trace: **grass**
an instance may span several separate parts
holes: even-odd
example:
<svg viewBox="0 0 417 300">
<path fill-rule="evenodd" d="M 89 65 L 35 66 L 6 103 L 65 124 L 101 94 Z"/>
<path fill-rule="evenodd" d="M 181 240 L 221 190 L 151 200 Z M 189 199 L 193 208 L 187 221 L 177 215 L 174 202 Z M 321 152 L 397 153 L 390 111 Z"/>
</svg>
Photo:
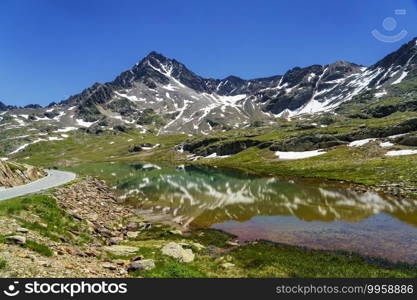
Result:
<svg viewBox="0 0 417 300">
<path fill-rule="evenodd" d="M 70 166 L 82 163 L 91 163 L 122 160 L 133 161 L 142 160 L 152 154 L 155 160 L 165 160 L 169 159 L 168 151 L 187 137 L 184 135 L 168 135 L 161 137 L 148 134 L 142 134 L 136 131 L 122 132 L 115 133 L 111 131 L 107 131 L 99 135 L 94 135 L 76 131 L 72 133 L 69 138 L 61 141 L 47 142 L 42 142 L 30 145 L 23 151 L 16 154 L 13 159 L 32 165 L 49 168 Z M 144 151 L 136 153 L 129 153 L 130 146 L 142 143 L 162 144 L 156 151 Z M 165 153 L 161 156 L 158 156 L 159 153 Z"/>
<path fill-rule="evenodd" d="M 222 254 L 214 257 L 208 254 L 207 249 L 199 250 L 193 250 L 196 254 L 195 261 L 188 263 L 182 263 L 170 257 L 161 254 L 161 246 L 169 242 L 157 239 L 153 240 L 128 242 L 133 245 L 138 247 L 138 253 L 146 259 L 154 259 L 156 266 L 153 270 L 129 272 L 131 276 L 159 278 L 198 278 L 202 277 L 219 278 L 312 278 L 323 277 L 346 278 L 404 278 L 408 277 L 415 278 L 417 274 L 417 265 L 395 264 L 383 260 L 367 258 L 353 253 L 330 251 L 312 250 L 300 247 L 278 244 L 262 241 L 245 245 L 228 251 L 223 248 Z M 206 238 L 199 239 L 194 236 L 184 237 L 180 240 L 191 245 L 193 241 L 207 246 L 211 245 Z M 225 262 L 231 263 L 236 266 L 229 268 L 222 267 Z M 213 231 L 213 235 L 218 235 L 218 231 Z M 204 231 L 209 234 L 210 228 Z"/>
<path fill-rule="evenodd" d="M 72 132 L 69 138 L 62 141 L 35 144 L 16 154 L 15 158 L 21 162 L 44 167 L 53 167 L 66 168 L 73 170 L 82 175 L 95 175 L 112 182 L 118 181 L 110 175 L 123 171 L 105 164 L 111 162 L 127 162 L 146 161 L 161 164 L 168 164 L 191 163 L 185 160 L 185 154 L 175 151 L 175 146 L 190 138 L 185 135 L 170 135 L 158 136 L 150 134 L 143 134 L 136 131 L 116 132 L 107 131 L 99 135 L 93 135 L 82 132 Z M 375 155 L 368 153 L 371 149 L 355 149 L 344 147 L 338 147 L 325 155 L 308 159 L 295 161 L 279 162 L 271 151 L 252 147 L 230 158 L 210 160 L 200 160 L 193 163 L 236 169 L 258 174 L 310 177 L 350 181 L 358 183 L 374 185 L 386 182 L 403 182 L 409 185 L 416 185 L 417 164 L 411 156 L 386 158 L 381 151 Z M 398 112 L 384 118 L 360 119 L 348 118 L 342 115 L 333 116 L 325 115 L 320 117 L 315 116 L 308 120 L 295 120 L 291 122 L 280 120 L 268 127 L 237 129 L 224 132 L 215 132 L 209 137 L 219 137 L 224 139 L 216 143 L 229 142 L 244 139 L 252 139 L 260 142 L 273 141 L 279 141 L 288 137 L 310 134 L 343 134 L 359 130 L 363 127 L 370 128 L 383 128 L 417 116 L 417 112 Z M 143 151 L 136 153 L 130 153 L 129 148 L 133 145 L 142 143 L 161 144 L 161 147 L 151 151 Z M 314 122 L 318 124 L 329 123 L 327 127 L 320 127 L 300 130 L 298 124 L 307 124 Z M 191 139 L 205 139 L 209 136 L 197 135 Z M 382 98 L 380 102 L 387 101 Z"/>
<path fill-rule="evenodd" d="M 7 261 L 3 259 L 0 259 L 0 270 L 4 269 L 7 265 Z"/>
<path fill-rule="evenodd" d="M 47 246 L 39 243 L 35 241 L 27 239 L 24 245 L 21 246 L 28 249 L 29 249 L 38 253 L 44 256 L 49 257 L 53 256 L 53 253 L 51 249 Z M 0 238 L 0 243 L 5 243 L 8 235 L 1 235 Z M 0 262 L 1 264 L 1 259 Z M 1 266 L 0 268 L 1 270 Z"/>
<path fill-rule="evenodd" d="M 169 234 L 170 227 L 163 226 L 153 228 L 140 234 L 138 240 L 127 243 L 137 246 L 139 254 L 155 260 L 156 268 L 149 271 L 137 271 L 130 274 L 134 276 L 151 277 L 187 278 L 194 277 L 413 277 L 417 277 L 417 266 L 393 264 L 380 260 L 373 260 L 352 253 L 310 250 L 298 247 L 261 242 L 240 247 L 229 252 L 231 246 L 226 243 L 233 237 L 223 232 L 207 229 L 192 231 L 189 237 Z M 158 136 L 131 132 L 115 134 L 108 132 L 101 135 L 90 135 L 74 131 L 69 138 L 63 141 L 34 144 L 14 157 L 20 161 L 43 167 L 65 167 L 82 175 L 93 175 L 106 179 L 112 184 L 118 184 L 118 178 L 127 177 L 132 170 L 109 162 L 125 162 L 148 161 L 160 164 L 184 163 L 184 155 L 177 152 L 173 147 L 189 138 L 183 135 Z M 307 159 L 290 161 L 278 161 L 272 151 L 252 147 L 228 158 L 199 160 L 192 163 L 235 169 L 255 174 L 309 177 L 348 181 L 370 185 L 375 185 L 391 182 L 402 182 L 409 186 L 417 186 L 417 163 L 416 156 L 395 157 L 384 157 L 384 150 L 375 144 L 370 144 L 360 148 L 341 146 L 328 150 L 327 154 Z M 220 132 L 213 134 L 228 142 L 245 138 L 260 141 L 278 141 L 288 137 L 306 134 L 339 134 L 352 132 L 362 127 L 371 128 L 382 128 L 417 116 L 416 112 L 398 112 L 384 118 L 364 119 L 354 119 L 336 115 L 327 127 L 310 129 L 298 129 L 297 124 L 322 121 L 317 116 L 310 120 L 280 121 L 268 128 L 253 128 Z M 56 240 L 61 235 L 66 236 L 67 229 L 72 228 L 77 229 L 80 225 L 63 213 L 52 199 L 45 195 L 37 195 L 0 202 L 0 214 L 15 216 L 24 210 L 34 211 L 47 226 L 19 219 L 24 226 Z M 200 251 L 193 262 L 186 264 L 177 261 L 160 253 L 160 247 L 169 241 L 199 242 L 207 248 Z M 162 144 L 157 150 L 129 153 L 129 147 L 139 143 Z M 220 248 L 226 252 L 218 257 L 209 256 L 208 245 Z M 49 252 L 41 245 L 31 245 L 35 251 Z M 231 262 L 236 266 L 227 270 L 222 267 L 223 262 Z M 378 105 L 385 105 L 387 100 L 383 98 Z M 205 136 L 197 136 L 192 139 L 209 138 Z M 369 107 L 366 102 L 362 107 Z"/>
<path fill-rule="evenodd" d="M 60 237 L 64 237 L 76 244 L 84 244 L 90 240 L 86 237 L 82 238 L 82 236 L 75 240 L 69 231 L 78 231 L 81 226 L 80 222 L 68 215 L 61 209 L 53 198 L 44 194 L 38 194 L 1 201 L 0 204 L 0 215 L 4 215 L 13 217 L 19 221 L 23 227 L 39 232 L 42 235 L 49 238 L 54 241 L 59 241 Z M 24 214 L 29 212 L 35 214 L 39 217 L 39 220 L 29 221 Z"/>
<path fill-rule="evenodd" d="M 165 258 L 165 261 L 159 262 L 155 269 L 148 271 L 144 271 L 141 275 L 145 277 L 154 278 L 203 278 L 208 276 L 202 272 L 195 267 L 188 265 L 189 264 L 180 263 L 171 258 Z"/>
<path fill-rule="evenodd" d="M 255 147 L 250 148 L 231 157 L 222 159 L 205 160 L 201 160 L 194 162 L 197 164 L 230 168 L 261 175 L 277 175 L 286 176 L 309 177 L 337 180 L 341 180 L 370 185 L 376 185 L 391 182 L 395 183 L 402 182 L 408 185 L 413 186 L 417 185 L 417 161 L 411 156 L 385 157 L 384 152 L 379 146 L 370 144 L 365 147 L 357 148 L 342 146 L 329 151 L 326 154 L 311 158 L 301 160 L 283 161 L 278 161 L 273 152 L 266 149 L 259 149 Z"/>
<path fill-rule="evenodd" d="M 44 256 L 49 257 L 53 256 L 53 253 L 48 246 L 43 245 L 31 240 L 27 240 L 24 246 L 26 248 L 36 252 Z"/>
<path fill-rule="evenodd" d="M 299 278 L 322 277 L 338 277 L 342 278 L 349 277 L 361 278 L 378 277 L 417 277 L 417 267 L 406 265 L 396 265 L 381 261 L 371 262 L 361 256 L 354 254 L 312 250 L 291 246 L 282 245 L 265 242 L 260 242 L 256 244 L 239 248 L 230 253 L 232 262 L 241 268 L 247 277 L 294 277 Z"/>
</svg>

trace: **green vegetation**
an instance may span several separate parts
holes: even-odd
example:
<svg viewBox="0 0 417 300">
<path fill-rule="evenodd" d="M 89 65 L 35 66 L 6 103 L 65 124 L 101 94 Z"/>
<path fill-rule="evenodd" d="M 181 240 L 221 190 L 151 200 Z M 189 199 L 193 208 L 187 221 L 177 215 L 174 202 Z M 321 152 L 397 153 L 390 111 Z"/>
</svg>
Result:
<svg viewBox="0 0 417 300">
<path fill-rule="evenodd" d="M 313 277 L 362 277 L 366 278 L 371 277 L 415 277 L 417 274 L 417 267 L 405 265 L 396 265 L 381 261 L 370 262 L 366 259 L 355 254 L 343 253 L 338 253 L 327 251 L 310 250 L 291 246 L 281 245 L 265 242 L 260 243 L 239 248 L 230 253 L 233 262 L 243 270 L 248 277 L 294 277 L 298 278 Z"/>
<path fill-rule="evenodd" d="M 165 125 L 167 123 L 166 122 L 163 117 L 162 118 L 159 114 L 155 113 L 153 109 L 147 108 L 149 109 L 145 109 L 139 118 L 137 122 L 140 125 L 152 125 L 158 128 Z"/>
<path fill-rule="evenodd" d="M 217 277 L 247 277 L 251 278 L 258 277 L 280 278 L 295 277 L 299 278 L 310 277 L 337 277 L 341 278 L 352 277 L 360 277 L 365 278 L 374 277 L 378 278 L 385 277 L 417 277 L 417 266 L 402 264 L 393 264 L 383 260 L 365 258 L 354 253 L 312 250 L 299 247 L 277 244 L 262 241 L 245 245 L 232 250 L 219 249 L 218 255 L 211 256 L 207 248 L 200 250 L 193 249 L 197 254 L 196 259 L 190 263 L 182 263 L 160 253 L 160 247 L 164 244 L 160 239 L 130 242 L 129 245 L 134 245 L 139 247 L 138 253 L 144 256 L 144 259 L 154 259 L 157 268 L 147 271 L 143 270 L 131 272 L 131 276 L 174 278 Z M 200 239 L 194 237 L 182 237 L 182 242 L 192 244 L 197 242 L 207 247 L 205 238 Z M 227 268 L 224 263 L 233 264 Z M 210 230 L 205 230 L 208 235 Z"/>
<path fill-rule="evenodd" d="M 417 266 L 402 264 L 392 264 L 382 260 L 365 258 L 355 254 L 342 252 L 311 250 L 299 247 L 276 244 L 265 242 L 250 243 L 239 247 L 231 247 L 230 242 L 236 237 L 218 230 L 206 229 L 194 230 L 183 236 L 174 233 L 172 227 L 154 223 L 151 229 L 141 231 L 137 239 L 129 241 L 125 244 L 138 247 L 137 253 L 128 257 L 110 257 L 114 259 L 128 259 L 136 255 L 142 255 L 146 259 L 154 259 L 156 266 L 153 270 L 130 272 L 131 276 L 174 278 L 223 277 L 417 277 Z M 54 240 L 58 236 L 63 236 L 81 225 L 63 212 L 52 198 L 46 195 L 33 195 L 0 202 L 0 215 L 16 218 L 20 222 L 24 222 L 23 217 L 32 212 L 40 218 L 38 222 L 26 221 L 23 225 L 44 235 Z M 188 263 L 183 263 L 161 254 L 161 247 L 171 241 L 188 244 L 196 255 L 195 261 Z M 52 251 L 47 246 L 32 240 L 27 240 L 24 247 L 47 257 L 52 256 Z M 0 270 L 6 262 L 0 260 Z M 233 265 L 226 268 L 225 263 Z"/>
<path fill-rule="evenodd" d="M 7 261 L 3 259 L 0 259 L 0 270 L 4 269 L 7 265 Z"/>
<path fill-rule="evenodd" d="M 60 208 L 52 197 L 44 194 L 37 194 L 39 195 L 34 195 L 11 199 L 0 202 L 0 215 L 12 217 L 19 221 L 23 227 L 39 232 L 42 235 L 49 238 L 54 241 L 58 241 L 62 238 L 69 240 L 76 244 L 83 244 L 89 241 L 87 237 L 81 236 L 75 240 L 70 231 L 79 231 L 81 226 L 80 222 L 68 215 Z M 40 251 L 47 252 L 37 245 L 32 244 L 32 246 Z M 28 213 L 33 213 L 39 218 L 32 218 L 28 217 Z"/>
<path fill-rule="evenodd" d="M 24 246 L 24 247 L 34 251 L 44 256 L 49 257 L 53 256 L 53 252 L 47 246 L 43 245 L 31 240 L 27 240 Z"/>
<path fill-rule="evenodd" d="M 23 151 L 16 154 L 15 159 L 24 163 L 37 166 L 50 168 L 55 167 L 63 167 L 81 164 L 122 160 L 133 161 L 147 160 L 150 156 L 156 160 L 169 161 L 175 159 L 176 152 L 172 150 L 177 144 L 185 140 L 186 135 L 172 135 L 163 137 L 147 134 L 142 134 L 136 131 L 120 132 L 106 131 L 98 135 L 89 134 L 81 131 L 77 131 L 72 133 L 70 137 L 62 141 L 46 142 L 40 142 L 29 146 Z M 161 144 L 158 148 L 153 151 L 144 151 L 137 153 L 129 153 L 129 147 L 139 143 Z"/>
<path fill-rule="evenodd" d="M 302 160 L 280 161 L 268 146 L 284 141 L 300 137 L 325 135 L 334 136 L 356 132 L 382 131 L 386 128 L 417 117 L 416 105 L 417 81 L 410 80 L 389 88 L 387 96 L 375 100 L 373 91 L 358 96 L 351 102 L 343 104 L 338 110 L 339 115 L 325 114 L 292 120 L 277 119 L 275 123 L 265 126 L 262 122 L 254 121 L 249 128 L 218 131 L 209 136 L 198 135 L 191 138 L 183 134 L 156 136 L 157 129 L 167 121 L 152 111 L 146 111 L 138 120 L 138 124 L 151 125 L 151 130 L 144 134 L 134 130 L 104 131 L 91 134 L 85 131 L 71 132 L 69 138 L 62 141 L 42 142 L 30 146 L 12 157 L 18 161 L 37 166 L 62 168 L 73 171 L 82 176 L 92 175 L 105 179 L 109 184 L 118 185 L 132 172 L 131 168 L 113 162 L 127 162 L 134 163 L 145 161 L 161 165 L 193 164 L 228 168 L 261 175 L 308 177 L 347 181 L 369 185 L 379 185 L 389 183 L 400 183 L 407 187 L 417 187 L 417 156 L 385 157 L 387 149 L 374 142 L 358 148 L 339 145 L 326 149 L 326 154 Z M 138 247 L 138 253 L 148 259 L 155 259 L 156 268 L 148 271 L 136 271 L 130 275 L 148 277 L 417 277 L 417 266 L 393 264 L 381 260 L 365 258 L 352 253 L 311 250 L 298 247 L 262 242 L 248 244 L 235 249 L 229 243 L 234 237 L 223 232 L 209 229 L 192 230 L 187 236 L 173 234 L 170 226 L 154 224 L 152 228 L 141 232 L 138 238 L 127 243 Z M 36 231 L 54 241 L 64 238 L 81 245 L 89 241 L 89 236 L 80 234 L 76 240 L 69 231 L 80 231 L 81 222 L 64 213 L 52 198 L 45 195 L 36 195 L 0 202 L 0 214 L 16 218 L 23 226 Z M 207 143 L 206 147 L 216 147 L 235 142 L 252 141 L 258 146 L 251 146 L 236 154 L 226 158 L 187 160 L 187 154 L 175 150 L 178 145 L 185 142 L 210 140 L 214 140 Z M 197 255 L 193 262 L 185 264 L 161 254 L 160 248 L 170 241 L 187 243 Z M 52 253 L 47 247 L 29 240 L 27 247 L 47 257 Z M 130 152 L 131 146 L 144 143 L 161 144 L 157 149 L 135 152 Z M 0 144 L 0 151 L 7 152 L 15 146 L 13 142 Z M 116 103 L 123 112 L 128 113 L 128 102 Z M 40 219 L 28 219 L 26 212 L 34 212 Z M 389 150 L 402 150 L 404 146 L 395 145 Z M 201 250 L 192 243 L 198 243 L 204 246 Z M 86 111 L 93 119 L 95 111 Z M 235 267 L 224 267 L 225 262 L 230 263 Z M 131 257 L 111 257 L 126 259 Z"/>
<path fill-rule="evenodd" d="M 389 182 L 402 182 L 408 185 L 417 185 L 417 161 L 409 158 L 411 157 L 383 157 L 383 150 L 376 145 L 370 145 L 365 148 L 354 148 L 343 146 L 330 151 L 326 154 L 302 160 L 282 161 L 278 161 L 271 151 L 252 148 L 237 154 L 229 158 L 222 159 L 198 161 L 197 164 L 212 165 L 226 168 L 230 168 L 256 174 L 290 176 L 323 178 L 327 179 L 351 181 L 352 182 L 371 185 L 381 184 Z"/>
</svg>

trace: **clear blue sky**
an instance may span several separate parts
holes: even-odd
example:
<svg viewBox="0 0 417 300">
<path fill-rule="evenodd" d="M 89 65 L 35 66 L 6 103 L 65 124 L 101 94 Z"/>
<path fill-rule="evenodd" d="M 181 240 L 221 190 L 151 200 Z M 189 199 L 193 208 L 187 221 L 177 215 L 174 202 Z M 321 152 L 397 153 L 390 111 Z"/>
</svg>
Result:
<svg viewBox="0 0 417 300">
<path fill-rule="evenodd" d="M 206 77 L 223 78 L 231 74 L 245 78 L 253 78 L 281 74 L 293 67 L 329 63 L 339 60 L 346 60 L 366 65 L 372 64 L 401 45 L 417 35 L 417 0 L 270 0 L 206 1 L 172 0 L 168 1 L 88 0 L 0 0 L 0 99 L 8 104 L 23 105 L 30 103 L 46 104 L 52 101 L 60 101 L 96 82 L 110 81 L 122 71 L 129 68 L 152 50 L 181 61 L 196 73 Z M 405 28 L 409 33 L 403 41 L 391 44 L 378 41 L 369 33 L 374 29 L 378 29 L 383 33 L 393 35 Z M 387 33 L 382 23 L 386 17 L 395 17 L 398 23 L 395 30 Z M 407 15 L 394 15 L 394 9 L 407 9 Z"/>
</svg>

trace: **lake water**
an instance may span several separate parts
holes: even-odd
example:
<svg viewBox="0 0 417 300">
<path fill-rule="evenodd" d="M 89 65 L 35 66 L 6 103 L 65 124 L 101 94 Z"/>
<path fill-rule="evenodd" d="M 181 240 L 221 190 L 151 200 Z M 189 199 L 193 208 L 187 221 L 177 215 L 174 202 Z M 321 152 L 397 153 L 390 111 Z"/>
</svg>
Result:
<svg viewBox="0 0 417 300">
<path fill-rule="evenodd" d="M 113 165 L 112 175 L 115 179 L 117 188 L 129 199 L 134 199 L 139 206 L 172 215 L 175 220 L 185 226 L 218 228 L 237 235 L 240 240 L 266 239 L 277 242 L 319 249 L 333 249 L 353 251 L 366 255 L 382 257 L 394 261 L 417 262 L 417 201 L 390 199 L 372 192 L 360 193 L 339 185 L 322 182 L 299 182 L 254 176 L 217 169 L 189 167 L 165 168 L 150 164 Z"/>
</svg>

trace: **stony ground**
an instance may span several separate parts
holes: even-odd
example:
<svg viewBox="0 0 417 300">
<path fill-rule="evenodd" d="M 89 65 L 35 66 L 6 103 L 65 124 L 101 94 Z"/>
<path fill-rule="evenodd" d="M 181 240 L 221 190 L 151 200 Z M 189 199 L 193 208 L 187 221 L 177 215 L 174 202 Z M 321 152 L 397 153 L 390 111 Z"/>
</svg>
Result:
<svg viewBox="0 0 417 300">
<path fill-rule="evenodd" d="M 71 232 L 72 235 L 83 234 L 89 237 L 91 241 L 84 245 L 75 245 L 68 241 L 65 237 L 61 237 L 61 241 L 54 241 L 44 236 L 37 231 L 23 228 L 19 221 L 9 216 L 0 216 L 0 234 L 4 236 L 12 235 L 47 246 L 54 253 L 50 258 L 15 243 L 4 243 L 0 245 L 0 259 L 7 261 L 7 267 L 0 273 L 2 277 L 126 277 L 129 261 L 112 259 L 106 255 L 105 246 L 120 244 L 130 236 L 134 236 L 137 232 L 130 232 L 128 228 L 135 229 L 141 224 L 135 222 L 125 223 L 129 218 L 137 219 L 128 208 L 117 203 L 112 191 L 104 182 L 92 178 L 88 178 L 73 185 L 56 190 L 53 195 L 59 205 L 70 215 L 83 224 L 79 232 Z M 37 215 L 26 212 L 18 217 L 31 222 L 37 222 L 42 225 Z"/>
<path fill-rule="evenodd" d="M 119 201 L 113 190 L 103 181 L 90 177 L 78 181 L 45 194 L 18 198 L 0 202 L 0 277 L 119 277 L 138 276 L 138 271 L 148 271 L 154 269 L 157 263 L 167 263 L 177 272 L 180 265 L 193 262 L 198 251 L 207 247 L 191 240 L 187 241 L 183 239 L 183 232 L 171 226 L 146 222 L 137 214 L 137 210 Z M 194 273 L 180 273 L 186 276 L 193 276 Z M 142 253 L 147 254 L 148 258 L 143 257 Z"/>
</svg>

